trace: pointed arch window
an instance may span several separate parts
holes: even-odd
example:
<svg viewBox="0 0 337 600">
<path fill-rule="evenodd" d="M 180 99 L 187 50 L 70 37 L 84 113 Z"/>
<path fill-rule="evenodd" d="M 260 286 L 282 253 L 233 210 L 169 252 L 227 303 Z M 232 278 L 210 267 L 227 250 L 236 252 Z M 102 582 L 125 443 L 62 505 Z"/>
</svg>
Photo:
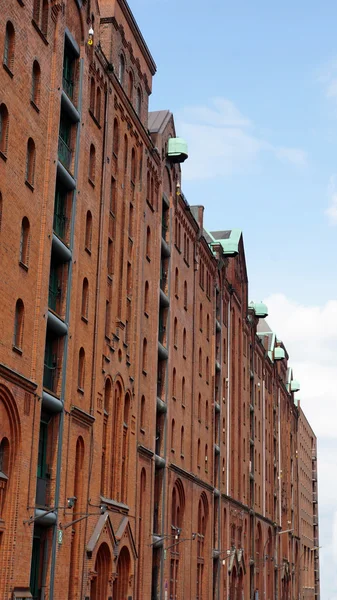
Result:
<svg viewBox="0 0 337 600">
<path fill-rule="evenodd" d="M 35 167 L 35 162 L 36 154 L 35 143 L 33 139 L 29 137 L 27 144 L 26 167 L 26 182 L 31 188 L 34 187 Z"/>
<path fill-rule="evenodd" d="M 4 51 L 3 64 L 11 74 L 13 70 L 14 64 L 15 40 L 15 31 L 12 23 L 9 20 L 6 25 L 5 38 Z"/>
<path fill-rule="evenodd" d="M 34 60 L 33 64 L 32 73 L 32 81 L 31 98 L 31 102 L 36 106 L 34 107 L 38 107 L 40 101 L 40 97 L 41 75 L 41 71 L 40 66 L 37 60 Z"/>
<path fill-rule="evenodd" d="M 176 399 L 176 369 L 174 366 L 173 370 L 172 381 L 172 395 L 173 399 Z"/>
<path fill-rule="evenodd" d="M 177 299 L 179 296 L 179 272 L 177 267 L 176 266 L 175 275 L 175 295 Z"/>
<path fill-rule="evenodd" d="M 171 428 L 171 452 L 175 452 L 175 421 L 176 420 L 172 419 Z"/>
<path fill-rule="evenodd" d="M 119 156 L 118 155 L 119 147 L 119 126 L 118 121 L 115 117 L 114 121 L 113 132 L 113 142 L 112 151 L 115 157 Z"/>
<path fill-rule="evenodd" d="M 123 54 L 121 54 L 119 58 L 119 65 L 118 76 L 119 82 L 121 85 L 122 86 L 124 85 L 125 73 L 125 59 Z"/>
<path fill-rule="evenodd" d="M 201 332 L 203 328 L 203 308 L 202 303 L 200 303 L 199 316 L 199 326 Z"/>
<path fill-rule="evenodd" d="M 101 119 L 101 90 L 99 86 L 97 87 L 96 96 L 96 118 L 98 123 L 100 123 Z"/>
<path fill-rule="evenodd" d="M 19 261 L 22 266 L 28 267 L 29 260 L 30 240 L 30 226 L 28 218 L 24 217 L 22 221 L 21 231 L 20 244 L 20 257 Z"/>
<path fill-rule="evenodd" d="M 22 299 L 18 299 L 16 303 L 15 311 L 14 328 L 14 335 L 13 344 L 15 349 L 22 351 L 23 341 L 24 317 L 24 304 Z"/>
<path fill-rule="evenodd" d="M 133 99 L 133 94 L 134 80 L 132 70 L 131 72 L 131 68 L 129 71 L 128 80 L 128 96 L 130 100 L 131 104 Z"/>
<path fill-rule="evenodd" d="M 132 148 L 131 157 L 131 181 L 133 184 L 134 186 L 136 179 L 136 153 L 134 148 Z"/>
<path fill-rule="evenodd" d="M 94 77 L 91 77 L 90 84 L 90 99 L 89 108 L 92 114 L 94 114 L 95 106 L 95 81 Z"/>
<path fill-rule="evenodd" d="M 151 230 L 149 226 L 147 227 L 146 240 L 146 257 L 149 262 L 151 259 Z"/>
<path fill-rule="evenodd" d="M 84 391 L 85 377 L 85 351 L 83 347 L 81 347 L 79 352 L 78 369 L 78 389 L 83 392 Z"/>
<path fill-rule="evenodd" d="M 184 426 L 182 426 L 181 429 L 181 433 L 180 448 L 180 452 L 182 459 L 184 456 Z"/>
<path fill-rule="evenodd" d="M 199 437 L 197 445 L 197 466 L 200 470 L 200 456 L 201 442 Z"/>
<path fill-rule="evenodd" d="M 184 327 L 183 334 L 183 358 L 187 359 L 186 358 L 187 356 L 186 345 L 186 340 L 187 336 L 186 334 L 186 330 Z"/>
<path fill-rule="evenodd" d="M 210 336 L 210 318 L 208 313 L 207 316 L 207 320 L 206 333 L 206 337 L 209 342 Z"/>
<path fill-rule="evenodd" d="M 94 185 L 95 183 L 96 160 L 96 155 L 94 143 L 90 145 L 89 164 L 89 179 L 90 183 Z"/>
<path fill-rule="evenodd" d="M 147 359 L 148 361 L 147 352 L 147 340 L 148 339 L 144 338 L 143 342 L 143 346 L 142 365 L 142 369 L 144 374 L 148 373 L 147 372 Z"/>
<path fill-rule="evenodd" d="M 202 377 L 202 350 L 203 349 L 199 348 L 199 376 Z"/>
<path fill-rule="evenodd" d="M 198 409 L 197 414 L 199 423 L 201 420 L 201 395 L 199 392 L 198 399 Z"/>
<path fill-rule="evenodd" d="M 91 253 L 92 243 L 92 215 L 90 210 L 87 211 L 86 219 L 85 240 L 85 249 L 90 253 Z"/>
<path fill-rule="evenodd" d="M 206 400 L 205 411 L 205 424 L 207 428 L 209 425 L 209 405 L 208 400 Z"/>
<path fill-rule="evenodd" d="M 177 350 L 178 344 L 178 322 L 176 317 L 175 316 L 174 323 L 174 330 L 173 334 L 174 346 Z"/>
<path fill-rule="evenodd" d="M 206 383 L 209 384 L 209 359 L 210 358 L 206 357 Z"/>
<path fill-rule="evenodd" d="M 2 103 L 0 106 L 0 152 L 6 157 L 7 153 L 8 143 L 9 117 L 8 111 L 6 105 Z"/>
<path fill-rule="evenodd" d="M 84 277 L 83 281 L 82 290 L 82 299 L 81 314 L 82 318 L 86 321 L 88 320 L 88 316 L 89 298 L 89 286 L 88 279 Z"/>
<path fill-rule="evenodd" d="M 185 280 L 184 285 L 184 308 L 187 312 L 188 306 L 188 296 L 187 287 L 187 283 Z"/>
<path fill-rule="evenodd" d="M 147 317 L 149 314 L 149 283 L 147 280 L 145 283 L 144 302 L 144 312 Z"/>
<path fill-rule="evenodd" d="M 182 406 L 185 406 L 186 402 L 186 390 L 185 381 L 185 377 L 183 377 L 182 380 L 182 395 L 181 399 L 182 403 Z"/>
<path fill-rule="evenodd" d="M 146 407 L 146 402 L 144 394 L 141 399 L 140 416 L 140 429 L 143 434 L 145 431 Z"/>
<path fill-rule="evenodd" d="M 136 112 L 139 117 L 141 113 L 142 98 L 142 95 L 140 87 L 137 88 L 136 97 Z"/>
</svg>

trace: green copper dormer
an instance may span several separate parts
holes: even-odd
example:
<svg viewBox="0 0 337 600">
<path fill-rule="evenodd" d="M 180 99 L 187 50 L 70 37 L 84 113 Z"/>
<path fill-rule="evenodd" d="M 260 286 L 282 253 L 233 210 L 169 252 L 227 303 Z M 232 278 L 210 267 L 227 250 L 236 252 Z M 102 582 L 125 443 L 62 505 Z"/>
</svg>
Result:
<svg viewBox="0 0 337 600">
<path fill-rule="evenodd" d="M 300 389 L 300 385 L 298 381 L 296 380 L 291 380 L 290 385 L 290 391 L 293 392 L 298 392 Z"/>
<path fill-rule="evenodd" d="M 186 141 L 181 138 L 169 138 L 168 143 L 167 157 L 170 162 L 175 163 L 181 163 L 185 161 L 188 157 L 188 147 Z"/>
<path fill-rule="evenodd" d="M 266 305 L 262 301 L 260 302 L 250 302 L 249 307 L 254 310 L 255 314 L 257 318 L 264 318 L 268 316 L 268 309 Z"/>
<path fill-rule="evenodd" d="M 285 357 L 285 352 L 283 348 L 281 347 L 275 347 L 274 352 L 274 360 L 283 360 Z"/>
</svg>

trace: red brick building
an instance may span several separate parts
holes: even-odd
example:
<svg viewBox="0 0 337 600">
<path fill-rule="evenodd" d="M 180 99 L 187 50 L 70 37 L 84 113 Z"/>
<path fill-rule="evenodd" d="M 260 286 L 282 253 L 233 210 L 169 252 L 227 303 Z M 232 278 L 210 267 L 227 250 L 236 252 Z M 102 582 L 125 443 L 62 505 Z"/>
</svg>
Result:
<svg viewBox="0 0 337 600">
<path fill-rule="evenodd" d="M 187 158 L 187 146 L 177 135 L 170 111 L 147 112 L 156 67 L 126 0 L 66 0 L 9 0 L 0 17 L 0 46 L 4 56 L 0 79 L 0 245 L 1 277 L 0 386 L 0 598 L 152 600 L 289 599 L 304 593 L 306 598 L 319 598 L 317 505 L 315 437 L 293 397 L 298 386 L 292 375 L 285 349 L 262 319 L 268 312 L 263 304 L 248 304 L 248 283 L 242 235 L 238 230 L 207 232 L 203 226 L 203 207 L 189 205 L 182 192 L 179 163 Z"/>
</svg>

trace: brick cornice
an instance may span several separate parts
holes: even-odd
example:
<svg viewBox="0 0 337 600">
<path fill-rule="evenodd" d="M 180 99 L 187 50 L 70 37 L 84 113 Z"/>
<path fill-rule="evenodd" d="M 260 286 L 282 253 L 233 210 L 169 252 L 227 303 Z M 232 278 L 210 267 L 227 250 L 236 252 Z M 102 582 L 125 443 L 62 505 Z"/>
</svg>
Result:
<svg viewBox="0 0 337 600">
<path fill-rule="evenodd" d="M 72 405 L 70 413 L 72 417 L 81 423 L 88 427 L 89 427 L 94 423 L 95 419 L 96 418 L 78 407 Z"/>
<path fill-rule="evenodd" d="M 27 378 L 23 375 L 14 370 L 0 362 L 0 375 L 5 379 L 13 384 L 18 386 L 26 391 L 31 392 L 29 393 L 34 393 L 37 388 L 38 384 L 35 382 Z"/>
</svg>

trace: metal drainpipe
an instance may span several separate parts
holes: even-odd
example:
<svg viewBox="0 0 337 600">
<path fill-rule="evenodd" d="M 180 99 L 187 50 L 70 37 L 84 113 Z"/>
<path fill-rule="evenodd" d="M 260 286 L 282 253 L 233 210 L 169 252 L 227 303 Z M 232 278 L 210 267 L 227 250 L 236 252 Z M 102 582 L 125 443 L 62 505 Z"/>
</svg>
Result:
<svg viewBox="0 0 337 600">
<path fill-rule="evenodd" d="M 102 257 L 102 244 L 101 240 L 104 218 L 104 213 L 103 209 L 104 205 L 105 177 L 106 170 L 105 167 L 107 150 L 106 152 L 106 135 L 108 116 L 108 92 L 106 89 L 104 96 L 104 122 L 102 146 L 101 182 L 100 191 L 99 229 L 98 236 L 97 270 L 96 273 L 96 283 L 94 329 L 92 368 L 92 380 L 90 400 L 90 414 L 92 415 L 94 411 L 94 395 L 96 375 L 96 370 L 95 365 L 97 349 L 98 325 L 98 308 L 100 293 L 100 280 Z M 89 473 L 87 491 L 87 496 L 86 513 L 89 513 L 89 498 L 92 463 L 93 437 L 93 429 L 91 429 L 90 452 L 90 458 Z M 85 552 L 83 553 L 81 587 L 81 599 L 83 596 L 84 571 L 85 561 Z M 84 538 L 86 540 L 88 520 L 86 518 L 85 523 Z"/>
<path fill-rule="evenodd" d="M 223 365 L 222 358 L 222 332 L 223 314 L 222 316 L 223 303 L 220 296 L 220 292 L 219 290 L 220 304 L 220 323 L 221 327 L 220 334 L 220 365 Z M 222 515 L 221 506 L 221 493 L 218 502 L 218 545 L 222 546 L 221 541 L 221 513 Z M 220 573 L 222 562 L 219 557 L 218 561 L 217 580 L 217 600 L 220 600 Z M 221 413 L 222 402 L 220 402 L 220 412 L 218 415 L 219 422 L 218 433 L 218 440 L 219 448 L 221 445 Z M 220 491 L 221 479 L 220 481 L 221 463 L 221 451 L 219 455 L 218 474 L 218 488 Z M 223 397 L 222 396 L 222 377 L 220 374 L 219 379 L 219 398 Z M 215 397 L 215 391 L 214 394 Z"/>
<path fill-rule="evenodd" d="M 279 474 L 278 478 L 279 486 L 278 493 L 279 491 L 279 514 L 278 516 L 279 520 L 279 524 L 282 530 L 281 517 L 281 487 L 280 478 L 281 468 L 280 470 L 281 464 L 281 455 L 280 432 L 280 389 L 278 386 L 278 397 L 277 401 L 278 419 L 278 447 L 279 469 Z M 280 537 L 279 535 L 276 535 L 275 554 L 275 562 L 278 566 L 278 548 Z M 279 572 L 277 569 L 275 596 L 275 600 L 278 600 L 279 594 Z"/>
<path fill-rule="evenodd" d="M 62 449 L 63 439 L 64 413 L 63 409 L 60 414 L 58 444 L 55 491 L 55 505 L 58 507 L 60 494 L 61 476 Z M 74 167 L 74 178 L 77 182 L 80 141 L 80 131 L 82 107 L 82 93 L 83 71 L 83 59 L 80 59 L 79 91 L 78 102 L 78 111 L 80 116 L 80 120 L 77 126 L 76 139 L 76 147 Z M 53 531 L 50 578 L 49 599 L 53 600 L 54 596 L 54 588 L 56 561 L 57 539 L 58 508 L 55 509 L 56 519 Z M 69 331 L 65 337 L 63 359 L 62 379 L 61 388 L 61 400 L 64 407 L 64 401 L 66 381 L 66 371 L 68 348 Z M 72 269 L 73 261 L 71 260 L 69 264 L 68 282 L 66 300 L 66 307 L 65 322 L 69 324 L 70 308 L 71 284 L 72 280 Z M 76 204 L 76 187 L 73 193 L 72 212 L 70 232 L 70 248 L 73 252 L 73 245 L 75 224 Z"/>
<path fill-rule="evenodd" d="M 165 531 L 165 509 L 166 505 L 165 500 L 166 470 L 166 465 L 164 471 L 162 485 L 162 516 L 161 523 L 162 531 Z M 164 546 L 161 547 L 160 568 L 160 600 L 163 596 L 163 585 L 165 565 L 164 562 Z M 165 413 L 164 430 L 164 436 L 163 445 L 165 462 L 166 462 L 167 452 L 167 412 Z M 169 358 L 166 362 L 165 371 L 165 398 L 166 406 L 168 406 L 168 366 Z M 169 352 L 170 326 L 171 301 L 168 308 L 167 327 L 167 347 Z M 167 282 L 168 288 L 168 296 L 170 301 L 171 262 L 171 255 L 167 257 L 168 263 L 168 277 Z M 172 240 L 172 219 L 170 218 L 170 247 Z M 160 225 L 160 253 L 161 251 L 161 239 L 162 231 L 161 231 L 162 215 L 161 214 Z M 160 295 L 159 297 L 159 312 L 160 310 Z M 171 206 L 170 208 L 170 216 L 171 218 Z M 158 328 L 159 326 L 159 318 L 158 320 Z M 158 338 L 157 340 L 157 347 L 158 345 Z M 158 366 L 157 368 L 157 374 L 158 372 Z"/>
<path fill-rule="evenodd" d="M 251 369 L 254 376 L 253 378 L 252 393 L 252 398 L 251 398 L 254 409 L 253 417 L 252 422 L 252 438 L 254 441 L 254 449 L 252 453 L 251 462 L 252 473 L 254 474 L 254 479 L 252 487 L 253 492 L 252 495 L 252 499 L 251 504 L 253 509 L 255 502 L 255 333 L 254 335 L 252 346 L 251 363 Z M 251 521 L 253 526 L 251 533 L 251 539 L 252 555 L 254 560 L 255 561 L 255 509 L 254 509 Z M 253 567 L 253 577 L 251 582 L 252 586 L 250 592 L 252 598 L 254 597 L 255 579 L 255 563 L 254 561 Z"/>
<path fill-rule="evenodd" d="M 230 449 L 230 369 L 231 365 L 230 360 L 231 356 L 230 351 L 231 353 L 231 296 L 230 294 L 228 305 L 228 314 L 227 321 L 228 325 L 227 332 L 227 341 L 228 339 L 227 348 L 227 412 L 226 419 L 227 423 L 226 442 L 226 493 L 229 497 L 229 471 Z M 226 577 L 226 587 L 227 585 L 226 594 L 229 598 L 229 579 L 230 578 Z M 227 526 L 227 531 L 226 540 L 228 543 L 228 535 L 229 515 L 228 511 Z"/>
</svg>

